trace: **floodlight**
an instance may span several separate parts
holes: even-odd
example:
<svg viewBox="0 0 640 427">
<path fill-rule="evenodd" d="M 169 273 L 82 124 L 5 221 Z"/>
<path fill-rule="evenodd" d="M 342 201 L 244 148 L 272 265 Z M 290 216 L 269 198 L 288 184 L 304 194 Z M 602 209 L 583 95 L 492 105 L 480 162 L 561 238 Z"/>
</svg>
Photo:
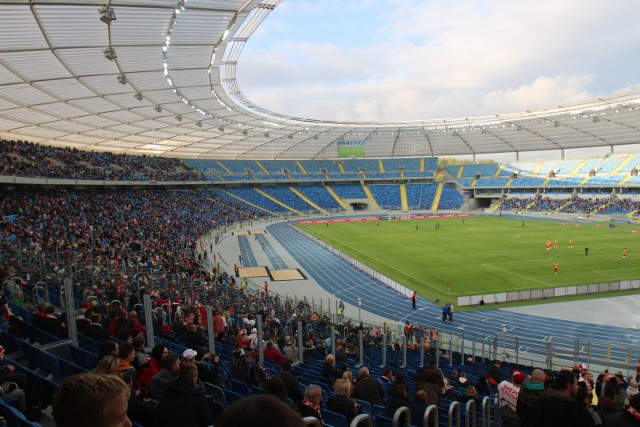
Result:
<svg viewBox="0 0 640 427">
<path fill-rule="evenodd" d="M 155 108 L 155 112 L 156 111 L 159 113 L 163 112 L 162 111 L 162 107 L 159 105 L 158 104 Z"/>
<path fill-rule="evenodd" d="M 111 7 L 107 6 L 103 6 L 103 7 L 99 9 L 100 19 L 104 24 L 110 25 L 112 21 L 117 20 L 114 10 Z"/>
<path fill-rule="evenodd" d="M 127 81 L 126 77 L 122 74 L 121 74 L 117 76 L 117 81 L 122 84 L 124 85 L 128 82 Z"/>
<path fill-rule="evenodd" d="M 179 121 L 182 121 L 182 116 L 179 114 L 175 116 L 175 119 Z"/>
<path fill-rule="evenodd" d="M 140 101 L 142 101 L 143 97 L 141 93 L 140 92 L 136 92 L 134 96 L 134 97 Z"/>
<path fill-rule="evenodd" d="M 103 50 L 103 53 L 106 59 L 113 61 L 117 56 L 114 49 L 112 48 L 107 48 Z"/>
</svg>

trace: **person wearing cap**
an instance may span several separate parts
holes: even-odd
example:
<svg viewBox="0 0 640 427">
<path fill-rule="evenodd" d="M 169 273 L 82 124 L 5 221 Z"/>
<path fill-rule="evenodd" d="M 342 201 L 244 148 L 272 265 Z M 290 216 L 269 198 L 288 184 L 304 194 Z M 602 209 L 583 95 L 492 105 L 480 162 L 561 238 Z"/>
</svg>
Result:
<svg viewBox="0 0 640 427">
<path fill-rule="evenodd" d="M 522 382 L 518 396 L 516 408 L 516 412 L 520 420 L 522 427 L 536 427 L 533 422 L 535 413 L 537 412 L 542 398 L 546 395 L 545 382 L 545 374 L 543 370 L 539 369 L 533 369 L 530 380 Z"/>
<path fill-rule="evenodd" d="M 514 369 L 511 381 L 505 380 L 498 384 L 498 392 L 496 399 L 499 404 L 500 410 L 500 416 L 503 427 L 518 427 L 521 425 L 520 420 L 516 412 L 518 397 L 522 383 L 525 381 L 525 373 Z"/>
</svg>

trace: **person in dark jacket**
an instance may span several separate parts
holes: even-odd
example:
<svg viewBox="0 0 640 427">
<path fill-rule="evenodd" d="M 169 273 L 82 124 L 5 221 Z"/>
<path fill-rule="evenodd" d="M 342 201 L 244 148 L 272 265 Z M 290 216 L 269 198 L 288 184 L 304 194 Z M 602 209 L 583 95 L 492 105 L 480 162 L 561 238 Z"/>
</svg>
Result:
<svg viewBox="0 0 640 427">
<path fill-rule="evenodd" d="M 541 400 L 545 397 L 546 393 L 545 384 L 545 373 L 540 369 L 534 369 L 532 372 L 530 381 L 526 381 L 521 385 L 516 406 L 516 411 L 522 427 L 536 427 L 534 423 L 536 414 L 539 408 Z"/>
<path fill-rule="evenodd" d="M 349 394 L 351 390 L 351 384 L 349 380 L 343 378 L 336 381 L 334 385 L 334 393 L 329 398 L 326 405 L 329 410 L 345 416 L 347 419 L 349 425 L 353 419 L 357 415 L 356 402 L 353 398 L 349 397 Z"/>
<path fill-rule="evenodd" d="M 292 374 L 291 369 L 291 361 L 286 360 L 280 365 L 281 371 L 278 376 L 282 379 L 288 391 L 288 397 L 292 399 L 295 404 L 303 399 L 303 395 L 301 391 L 298 379 Z"/>
<path fill-rule="evenodd" d="M 370 376 L 368 368 L 362 367 L 359 371 L 358 379 L 356 381 L 353 394 L 354 398 L 366 401 L 374 405 L 384 406 L 383 400 L 385 396 L 384 390 L 378 380 Z"/>
<path fill-rule="evenodd" d="M 575 398 L 579 387 L 575 374 L 569 370 L 561 370 L 556 375 L 554 382 L 553 388 L 547 390 L 546 395 L 541 399 L 539 409 L 535 417 L 534 425 L 538 426 L 553 427 L 589 427 L 596 426 L 592 416 L 584 405 Z"/>
<path fill-rule="evenodd" d="M 444 386 L 444 379 L 442 373 L 435 363 L 435 359 L 429 359 L 428 366 L 421 371 L 416 373 L 413 378 L 417 389 L 425 390 L 427 397 L 427 403 L 438 405 L 441 394 L 441 391 Z"/>
<path fill-rule="evenodd" d="M 397 409 L 404 406 L 409 406 L 408 395 L 406 387 L 400 384 L 392 387 L 389 392 L 389 396 L 385 407 L 384 415 L 392 419 Z M 401 417 L 400 422 L 401 425 L 404 424 L 404 417 Z"/>
<path fill-rule="evenodd" d="M 427 402 L 427 396 L 424 390 L 418 389 L 420 390 L 416 390 L 414 397 L 414 402 L 408 405 L 411 415 L 411 425 L 420 426 L 424 425 L 423 421 L 424 419 L 424 415 L 429 405 Z"/>
<path fill-rule="evenodd" d="M 213 418 L 205 395 L 198 388 L 197 383 L 198 377 L 196 365 L 188 364 L 180 367 L 178 378 L 173 384 L 171 384 L 160 401 L 156 412 L 154 426 L 157 427 L 173 427 L 177 426 L 186 427 L 205 427 L 213 425 Z"/>
<path fill-rule="evenodd" d="M 230 358 L 229 367 L 229 377 L 236 380 L 243 381 L 248 374 L 248 366 L 245 352 L 239 343 L 236 344 Z"/>
</svg>

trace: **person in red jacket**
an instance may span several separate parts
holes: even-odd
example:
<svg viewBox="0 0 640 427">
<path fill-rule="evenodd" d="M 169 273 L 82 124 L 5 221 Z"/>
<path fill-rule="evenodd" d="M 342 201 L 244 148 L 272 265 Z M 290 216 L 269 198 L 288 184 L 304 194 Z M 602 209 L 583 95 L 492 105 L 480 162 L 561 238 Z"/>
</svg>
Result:
<svg viewBox="0 0 640 427">
<path fill-rule="evenodd" d="M 271 341 L 267 341 L 266 347 L 263 351 L 264 359 L 273 361 L 275 364 L 280 365 L 285 359 L 285 358 L 277 347 Z"/>
</svg>

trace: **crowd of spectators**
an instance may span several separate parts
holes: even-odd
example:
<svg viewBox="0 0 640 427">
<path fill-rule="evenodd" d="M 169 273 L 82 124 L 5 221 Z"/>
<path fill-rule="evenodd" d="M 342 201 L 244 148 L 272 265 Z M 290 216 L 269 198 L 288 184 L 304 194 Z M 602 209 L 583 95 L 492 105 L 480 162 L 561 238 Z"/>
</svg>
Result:
<svg viewBox="0 0 640 427">
<path fill-rule="evenodd" d="M 59 178 L 83 180 L 144 181 L 191 181 L 202 180 L 202 174 L 179 159 L 147 156 L 135 156 L 124 154 L 115 154 L 107 152 L 91 152 L 68 148 L 62 148 L 19 141 L 11 141 L 0 139 L 0 175 L 6 175 L 36 178 Z"/>
</svg>

